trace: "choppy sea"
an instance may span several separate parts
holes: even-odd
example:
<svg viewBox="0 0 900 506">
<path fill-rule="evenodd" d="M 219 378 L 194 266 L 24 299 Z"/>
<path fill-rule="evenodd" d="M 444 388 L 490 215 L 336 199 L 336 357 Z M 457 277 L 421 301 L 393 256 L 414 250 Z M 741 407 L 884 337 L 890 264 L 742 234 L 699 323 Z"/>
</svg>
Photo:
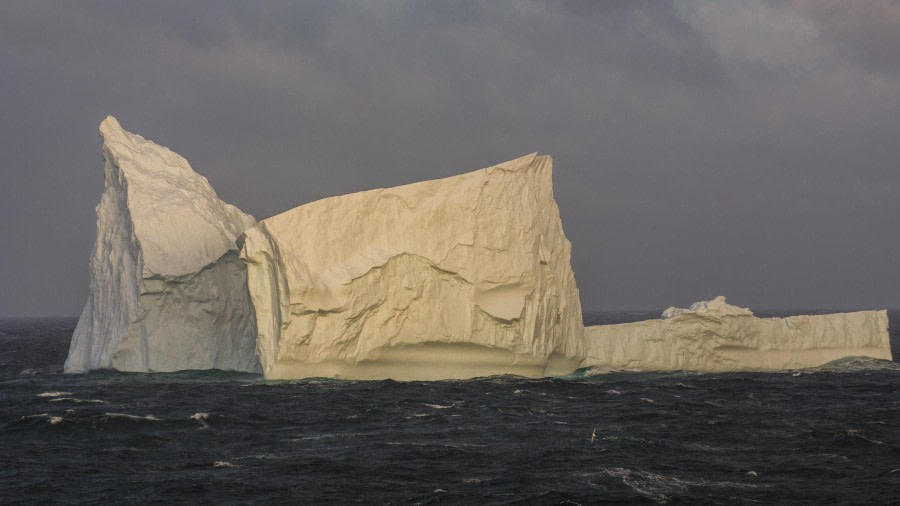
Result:
<svg viewBox="0 0 900 506">
<path fill-rule="evenodd" d="M 441 382 L 347 381 L 330 380 L 266 381 L 258 375 L 213 371 L 189 371 L 170 374 L 95 373 L 69 376 L 61 372 L 76 319 L 0 319 L 0 502 L 15 504 L 126 504 L 130 503 L 269 504 L 596 504 L 600 503 L 743 504 L 900 504 L 900 363 L 850 357 L 817 369 L 764 373 L 577 373 L 565 378 L 534 380 L 508 376 Z M 627 322 L 656 317 L 658 312 L 586 313 L 587 324 Z M 894 357 L 900 356 L 900 312 L 890 313 Z"/>
</svg>

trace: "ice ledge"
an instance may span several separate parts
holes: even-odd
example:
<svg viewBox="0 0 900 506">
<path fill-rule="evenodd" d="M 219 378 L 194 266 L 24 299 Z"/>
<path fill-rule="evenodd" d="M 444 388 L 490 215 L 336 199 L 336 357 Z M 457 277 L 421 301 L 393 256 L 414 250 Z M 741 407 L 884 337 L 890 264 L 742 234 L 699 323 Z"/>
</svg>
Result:
<svg viewBox="0 0 900 506">
<path fill-rule="evenodd" d="M 699 311 L 679 313 L 672 318 L 613 325 L 585 327 L 587 357 L 580 366 L 609 370 L 671 371 L 676 370 L 719 372 L 730 371 L 766 371 L 817 367 L 844 357 L 861 356 L 887 360 L 892 360 L 888 330 L 888 319 L 886 310 L 816 315 L 805 315 L 782 318 L 758 318 L 746 313 Z"/>
</svg>

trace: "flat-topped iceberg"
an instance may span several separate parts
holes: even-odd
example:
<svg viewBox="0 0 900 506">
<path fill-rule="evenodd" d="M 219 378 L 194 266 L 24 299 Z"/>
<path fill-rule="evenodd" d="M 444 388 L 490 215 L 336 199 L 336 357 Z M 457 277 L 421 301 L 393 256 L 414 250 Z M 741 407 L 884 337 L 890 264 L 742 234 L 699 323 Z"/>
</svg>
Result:
<svg viewBox="0 0 900 506">
<path fill-rule="evenodd" d="M 257 315 L 259 356 L 266 378 L 341 377 L 348 378 L 441 379 L 507 374 L 535 377 L 572 372 L 584 358 L 582 312 L 570 260 L 570 244 L 565 236 L 552 190 L 552 163 L 550 157 L 533 154 L 481 170 L 449 178 L 322 199 L 262 221 L 244 233 L 241 256 L 248 264 L 250 294 Z"/>
<path fill-rule="evenodd" d="M 819 315 L 806 315 L 781 318 L 756 318 L 750 310 L 730 305 L 720 296 L 711 301 L 697 302 L 688 310 L 669 308 L 663 314 L 663 319 L 622 324 L 585 327 L 587 357 L 581 366 L 607 370 L 664 370 L 716 371 L 775 370 L 816 367 L 844 357 L 861 356 L 891 360 L 887 311 L 865 311 Z"/>
<path fill-rule="evenodd" d="M 103 138 L 104 192 L 97 208 L 97 236 L 90 263 L 90 294 L 73 335 L 64 371 L 78 372 L 109 367 L 125 371 L 167 371 L 215 368 L 258 372 L 255 325 L 246 285 L 246 269 L 236 250 L 235 238 L 256 221 L 252 217 L 221 201 L 206 179 L 193 171 L 187 161 L 176 153 L 123 129 L 115 119 L 109 116 L 99 127 Z"/>
</svg>

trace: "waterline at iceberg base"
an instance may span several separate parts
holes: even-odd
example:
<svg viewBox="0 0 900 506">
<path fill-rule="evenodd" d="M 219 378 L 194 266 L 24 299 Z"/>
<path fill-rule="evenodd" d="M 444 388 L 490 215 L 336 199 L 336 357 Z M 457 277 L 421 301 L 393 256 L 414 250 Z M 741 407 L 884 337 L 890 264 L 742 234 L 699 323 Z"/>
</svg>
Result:
<svg viewBox="0 0 900 506">
<path fill-rule="evenodd" d="M 182 157 L 137 135 L 126 132 L 112 116 L 102 123 L 105 191 L 97 210 L 97 238 L 91 262 L 91 292 L 70 344 L 65 372 L 111 369 L 145 372 L 205 369 L 263 372 L 270 380 L 315 377 L 416 380 L 459 379 L 502 374 L 538 377 L 568 374 L 578 368 L 699 371 L 768 370 L 817 366 L 848 355 L 891 359 L 884 311 L 762 319 L 719 298 L 684 309 L 669 308 L 660 320 L 584 328 L 577 286 L 570 262 L 571 245 L 565 235 L 552 189 L 551 157 L 534 154 L 458 176 L 328 198 L 309 203 L 259 222 L 218 198 L 206 179 L 194 172 Z"/>
</svg>

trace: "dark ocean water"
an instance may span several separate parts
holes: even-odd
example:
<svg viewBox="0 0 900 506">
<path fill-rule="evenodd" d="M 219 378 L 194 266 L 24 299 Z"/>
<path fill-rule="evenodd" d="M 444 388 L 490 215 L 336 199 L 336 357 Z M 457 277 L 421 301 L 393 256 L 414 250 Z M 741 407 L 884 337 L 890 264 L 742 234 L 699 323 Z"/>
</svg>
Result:
<svg viewBox="0 0 900 506">
<path fill-rule="evenodd" d="M 900 363 L 851 358 L 816 370 L 737 374 L 653 373 L 577 374 L 565 379 L 527 380 L 515 376 L 439 382 L 266 381 L 254 375 L 210 371 L 152 375 L 103 372 L 75 376 L 61 373 L 75 319 L 0 319 L 0 503 L 193 503 L 556 504 L 637 503 L 712 504 L 883 504 L 900 502 Z M 588 324 L 634 321 L 657 316 L 653 313 L 589 313 Z M 900 314 L 892 312 L 891 321 L 894 356 L 898 356 Z"/>
</svg>

